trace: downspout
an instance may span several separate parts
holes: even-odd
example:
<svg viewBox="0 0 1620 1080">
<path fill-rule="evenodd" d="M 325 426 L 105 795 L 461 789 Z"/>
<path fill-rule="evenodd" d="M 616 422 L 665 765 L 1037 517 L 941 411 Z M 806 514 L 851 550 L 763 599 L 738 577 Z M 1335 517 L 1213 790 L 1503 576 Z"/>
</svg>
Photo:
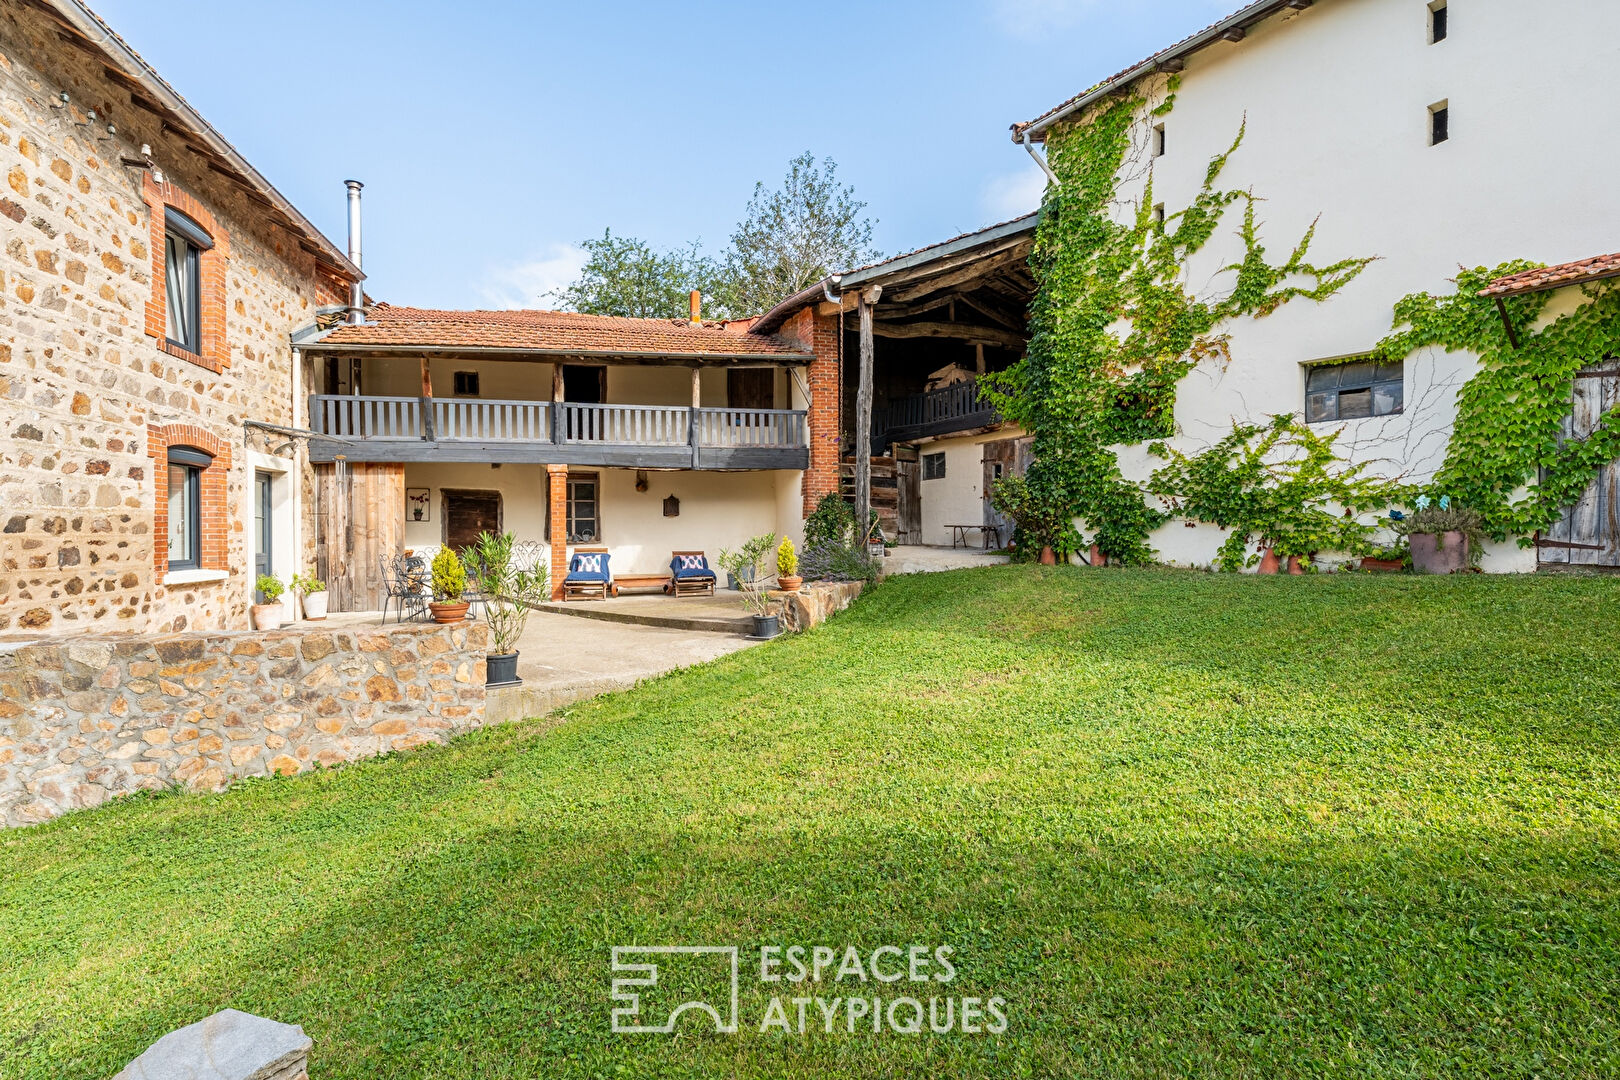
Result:
<svg viewBox="0 0 1620 1080">
<path fill-rule="evenodd" d="M 306 455 L 302 440 L 292 440 L 293 458 L 287 481 L 290 485 L 291 517 L 291 550 L 293 554 L 293 570 L 296 575 L 304 564 L 301 533 L 303 484 Z M 300 349 L 295 346 L 291 352 L 292 359 L 290 379 L 291 401 L 291 426 L 298 429 L 304 426 L 300 417 L 301 393 L 301 378 L 303 357 Z M 293 601 L 294 606 L 301 608 L 301 601 Z M 296 622 L 301 615 L 300 611 L 294 613 Z"/>
<path fill-rule="evenodd" d="M 1032 158 L 1045 174 L 1052 186 L 1061 187 L 1061 182 L 1044 157 L 1036 151 L 1031 132 L 1027 131 L 1022 134 L 1021 143 Z"/>
</svg>

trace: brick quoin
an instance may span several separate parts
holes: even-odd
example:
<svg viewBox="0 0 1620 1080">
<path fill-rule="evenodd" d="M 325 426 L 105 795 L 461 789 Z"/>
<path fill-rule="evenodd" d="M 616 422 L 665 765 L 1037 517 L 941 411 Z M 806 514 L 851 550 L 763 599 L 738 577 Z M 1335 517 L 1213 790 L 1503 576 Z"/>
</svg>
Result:
<svg viewBox="0 0 1620 1080">
<path fill-rule="evenodd" d="M 155 502 L 153 533 L 154 565 L 160 584 L 168 569 L 167 528 L 168 494 L 167 454 L 170 447 L 189 446 L 212 455 L 215 460 L 199 475 L 200 537 L 199 565 L 202 569 L 228 570 L 227 480 L 231 464 L 231 447 L 229 443 L 194 425 L 176 424 L 163 426 L 148 426 L 148 456 L 153 459 L 152 473 Z"/>
<path fill-rule="evenodd" d="M 226 232 L 198 200 L 169 181 L 157 185 L 148 171 L 143 173 L 143 198 L 150 210 L 150 251 L 152 262 L 152 290 L 145 307 L 145 334 L 164 352 L 219 374 L 230 366 L 230 353 L 226 333 L 226 277 L 230 246 Z M 171 343 L 167 338 L 165 211 L 169 206 L 193 219 L 213 239 L 214 247 L 198 254 L 199 273 L 201 353 L 194 353 Z"/>
<path fill-rule="evenodd" d="M 807 518 L 822 497 L 838 490 L 841 429 L 842 375 L 840 313 L 820 314 L 817 304 L 802 309 L 789 318 L 778 332 L 780 336 L 814 353 L 815 358 L 807 369 L 806 380 L 811 396 L 808 421 L 809 431 L 809 464 L 801 481 L 802 511 Z"/>
</svg>

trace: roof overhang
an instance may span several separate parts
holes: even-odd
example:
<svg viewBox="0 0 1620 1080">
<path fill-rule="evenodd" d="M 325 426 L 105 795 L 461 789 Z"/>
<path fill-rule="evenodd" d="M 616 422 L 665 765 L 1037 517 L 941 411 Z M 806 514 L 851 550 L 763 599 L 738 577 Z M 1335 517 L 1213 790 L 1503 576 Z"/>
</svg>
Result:
<svg viewBox="0 0 1620 1080">
<path fill-rule="evenodd" d="M 1481 297 L 1499 299 L 1578 286 L 1620 277 L 1620 252 L 1523 272 L 1494 280 L 1477 294 Z"/>
<path fill-rule="evenodd" d="M 347 343 L 316 339 L 297 345 L 305 353 L 339 353 L 356 356 L 457 356 L 517 359 L 532 358 L 541 359 L 560 358 L 643 363 L 716 364 L 732 366 L 744 364 L 769 365 L 783 364 L 797 366 L 808 364 L 815 359 L 813 353 L 796 351 L 770 354 L 753 353 L 599 350 L 432 344 L 385 344 Z"/>
<path fill-rule="evenodd" d="M 1143 77 L 1164 71 L 1177 71 L 1188 56 L 1220 41 L 1240 40 L 1249 27 L 1275 14 L 1288 10 L 1300 10 L 1312 6 L 1313 0 L 1256 0 L 1235 13 L 1174 45 L 1159 52 L 1034 119 L 1010 125 L 1013 142 L 1044 142 L 1048 129 L 1111 94 L 1122 92 Z"/>
<path fill-rule="evenodd" d="M 350 281 L 363 280 L 364 274 L 218 132 L 97 15 L 80 0 L 24 0 L 30 6 L 53 20 L 74 42 L 101 55 L 108 74 L 165 116 L 165 123 L 206 160 L 207 166 L 235 181 L 249 199 L 263 207 L 270 216 L 308 242 L 317 260 L 338 276 Z"/>
</svg>

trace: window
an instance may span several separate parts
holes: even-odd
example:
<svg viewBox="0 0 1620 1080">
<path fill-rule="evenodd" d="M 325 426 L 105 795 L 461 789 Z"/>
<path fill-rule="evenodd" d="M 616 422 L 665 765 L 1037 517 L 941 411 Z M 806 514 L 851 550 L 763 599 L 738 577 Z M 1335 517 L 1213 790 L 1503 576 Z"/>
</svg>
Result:
<svg viewBox="0 0 1620 1080">
<path fill-rule="evenodd" d="M 165 293 L 167 309 L 166 336 L 170 343 L 193 353 L 202 353 L 201 318 L 200 253 L 213 247 L 212 240 L 198 224 L 184 214 L 168 207 L 165 211 Z"/>
<path fill-rule="evenodd" d="M 1448 32 L 1448 11 L 1446 3 L 1442 2 L 1430 6 L 1430 40 L 1431 44 L 1440 42 L 1446 39 Z"/>
<path fill-rule="evenodd" d="M 1162 123 L 1155 126 L 1153 130 L 1153 157 L 1163 156 L 1166 152 L 1166 126 Z"/>
<path fill-rule="evenodd" d="M 1307 369 L 1306 398 L 1306 421 L 1325 422 L 1400 414 L 1403 410 L 1403 363 L 1378 363 L 1371 360 L 1357 360 L 1349 362 L 1313 365 Z"/>
<path fill-rule="evenodd" d="M 1160 203 L 1155 205 L 1152 210 L 1154 222 L 1158 225 L 1163 226 L 1166 220 L 1166 212 L 1164 203 Z"/>
<path fill-rule="evenodd" d="M 570 473 L 567 479 L 567 538 L 569 543 L 594 543 L 600 539 L 599 499 L 599 486 L 598 475 L 594 473 Z"/>
<path fill-rule="evenodd" d="M 168 570 L 197 569 L 201 567 L 201 472 L 212 464 L 213 458 L 204 452 L 188 447 L 170 447 L 167 454 L 168 483 L 167 528 Z"/>
<path fill-rule="evenodd" d="M 474 371 L 456 371 L 453 376 L 453 393 L 458 396 L 479 396 L 479 373 Z"/>
<path fill-rule="evenodd" d="M 1448 102 L 1442 102 L 1430 107 L 1431 145 L 1436 145 L 1446 142 L 1449 138 L 1449 107 Z"/>
<path fill-rule="evenodd" d="M 921 458 L 922 474 L 922 480 L 943 479 L 946 474 L 946 461 L 944 452 L 923 454 Z"/>
</svg>

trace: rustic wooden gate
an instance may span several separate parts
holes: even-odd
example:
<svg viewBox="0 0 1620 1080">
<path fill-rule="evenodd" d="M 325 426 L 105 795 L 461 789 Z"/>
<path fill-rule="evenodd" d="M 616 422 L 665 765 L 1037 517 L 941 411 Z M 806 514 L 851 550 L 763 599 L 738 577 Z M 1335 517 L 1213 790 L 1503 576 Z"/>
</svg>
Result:
<svg viewBox="0 0 1620 1080">
<path fill-rule="evenodd" d="M 996 483 L 1008 476 L 1022 476 L 1031 462 L 1033 438 L 994 440 L 983 444 L 983 476 L 981 490 L 984 524 L 996 532 L 996 547 L 1005 547 L 1012 537 L 1013 523 L 994 509 L 991 500 L 991 493 Z"/>
<path fill-rule="evenodd" d="M 388 463 L 316 466 L 315 511 L 316 575 L 328 584 L 330 611 L 372 611 L 381 609 L 385 592 L 380 570 L 380 557 L 400 551 L 404 538 L 404 465 Z"/>
<path fill-rule="evenodd" d="M 897 542 L 901 544 L 922 544 L 922 527 L 920 497 L 920 465 L 914 450 L 909 460 L 901 456 L 904 451 L 896 447 L 897 512 L 898 524 Z"/>
<path fill-rule="evenodd" d="M 1558 522 L 1538 539 L 1538 559 L 1541 565 L 1553 567 L 1578 566 L 1620 568 L 1620 462 L 1611 462 L 1602 467 L 1574 505 L 1567 508 Z M 1574 380 L 1570 415 L 1565 420 L 1565 438 L 1587 438 L 1600 424 L 1605 414 L 1620 403 L 1620 359 L 1610 359 L 1582 370 Z"/>
</svg>

